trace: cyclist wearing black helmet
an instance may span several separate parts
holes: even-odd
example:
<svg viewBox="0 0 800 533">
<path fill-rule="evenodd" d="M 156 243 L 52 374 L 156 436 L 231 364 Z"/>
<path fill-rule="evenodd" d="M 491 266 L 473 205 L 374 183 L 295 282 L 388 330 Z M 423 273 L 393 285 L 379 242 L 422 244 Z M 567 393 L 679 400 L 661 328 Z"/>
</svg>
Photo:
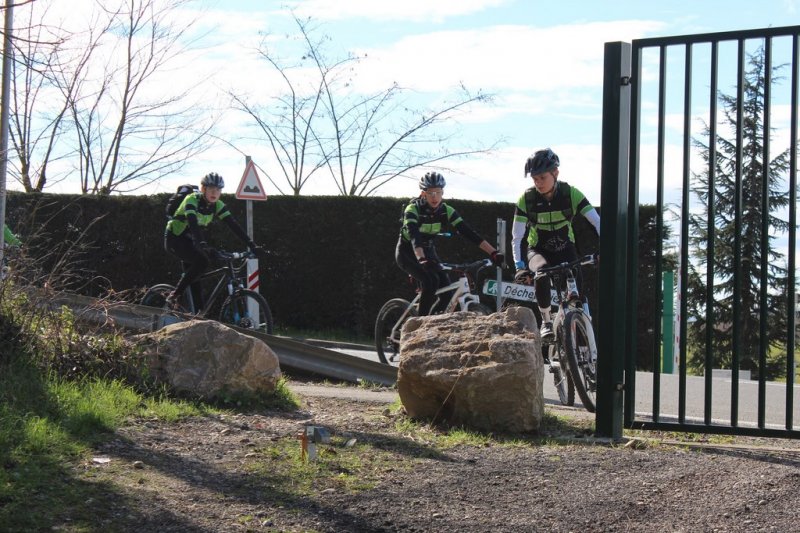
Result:
<svg viewBox="0 0 800 533">
<path fill-rule="evenodd" d="M 450 227 L 477 245 L 491 257 L 496 266 L 503 265 L 504 257 L 496 249 L 473 230 L 461 217 L 455 209 L 443 202 L 444 176 L 435 172 L 428 172 L 419 181 L 420 195 L 410 201 L 403 213 L 403 223 L 396 249 L 396 262 L 401 269 L 420 282 L 421 292 L 418 312 L 421 317 L 428 314 L 434 302 L 436 289 L 449 283 L 445 273 L 439 269 L 439 259 L 434 246 L 435 236 Z"/>
<path fill-rule="evenodd" d="M 211 259 L 209 255 L 213 249 L 207 244 L 203 229 L 216 219 L 224 221 L 231 230 L 245 243 L 253 254 L 258 248 L 236 221 L 220 198 L 224 182 L 220 175 L 212 172 L 204 176 L 201 181 L 200 191 L 188 194 L 180 204 L 167 224 L 165 232 L 164 245 L 167 251 L 177 256 L 182 261 L 183 273 L 174 291 L 167 299 L 167 304 L 171 307 L 176 307 L 180 297 L 187 287 L 191 287 L 195 309 L 201 309 L 204 304 L 200 286 L 194 282 L 207 268 Z"/>
<path fill-rule="evenodd" d="M 525 191 L 516 205 L 512 230 L 512 242 L 513 256 L 517 272 L 515 278 L 519 282 L 530 282 L 533 273 L 543 267 L 577 259 L 572 220 L 576 213 L 583 215 L 595 229 L 599 237 L 600 229 L 599 214 L 578 189 L 558 180 L 560 159 L 549 147 L 538 151 L 526 160 L 524 176 L 533 178 L 533 186 Z M 544 339 L 553 338 L 553 333 L 550 312 L 551 295 L 549 278 L 545 277 L 535 281 L 535 294 L 542 317 L 541 334 Z M 528 231 L 527 246 L 527 258 L 523 259 L 521 245 L 526 230 Z M 578 269 L 576 280 L 580 288 L 580 273 Z"/>
</svg>

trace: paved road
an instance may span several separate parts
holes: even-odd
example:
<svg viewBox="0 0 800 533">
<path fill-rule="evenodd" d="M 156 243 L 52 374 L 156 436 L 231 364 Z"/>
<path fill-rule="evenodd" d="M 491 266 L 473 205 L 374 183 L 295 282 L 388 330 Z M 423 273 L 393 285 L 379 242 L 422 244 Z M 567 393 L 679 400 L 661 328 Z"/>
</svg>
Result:
<svg viewBox="0 0 800 533">
<path fill-rule="evenodd" d="M 777 429 L 785 428 L 787 386 L 783 383 L 765 382 L 765 423 L 767 427 Z M 711 415 L 714 424 L 731 425 L 732 386 L 733 382 L 729 377 L 713 377 L 711 388 L 712 392 Z M 758 414 L 758 382 L 748 379 L 739 379 L 738 404 L 737 402 L 739 426 L 757 426 Z M 703 423 L 704 418 L 705 378 L 697 376 L 686 376 L 686 414 L 687 421 Z M 661 416 L 677 419 L 679 390 L 678 375 L 662 375 L 659 399 Z M 646 372 L 636 372 L 636 406 L 637 418 L 652 416 L 653 394 L 653 374 Z M 800 427 L 800 386 L 796 385 L 792 389 L 793 401 L 793 424 L 795 428 Z"/>
<path fill-rule="evenodd" d="M 785 428 L 786 387 L 784 383 L 767 382 L 765 394 L 765 423 L 768 428 L 781 429 Z M 712 405 L 711 414 L 713 423 L 723 425 L 731 425 L 731 396 L 732 382 L 730 378 L 715 376 L 712 380 Z M 747 379 L 739 379 L 738 425 L 757 427 L 758 411 L 758 382 Z M 660 407 L 659 420 L 671 422 L 678 420 L 679 376 L 661 374 L 660 379 Z M 686 409 L 685 414 L 687 422 L 703 423 L 704 413 L 705 381 L 703 377 L 687 376 Z M 636 372 L 636 419 L 650 419 L 653 413 L 653 374 L 648 372 Z M 545 367 L 544 393 L 545 401 L 550 404 L 559 405 L 557 393 L 553 384 L 552 377 Z M 800 384 L 793 387 L 793 420 L 794 428 L 800 428 Z M 377 355 L 374 351 L 352 350 L 341 350 L 356 356 L 377 361 Z M 576 397 L 576 405 L 580 407 L 580 399 Z"/>
</svg>

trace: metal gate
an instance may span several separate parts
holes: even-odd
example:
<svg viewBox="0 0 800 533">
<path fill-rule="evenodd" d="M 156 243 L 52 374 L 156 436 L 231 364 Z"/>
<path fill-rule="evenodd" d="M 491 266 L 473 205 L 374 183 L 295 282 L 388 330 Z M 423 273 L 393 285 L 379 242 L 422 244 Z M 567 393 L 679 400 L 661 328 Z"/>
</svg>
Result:
<svg viewBox="0 0 800 533">
<path fill-rule="evenodd" d="M 797 438 L 800 389 L 796 384 L 796 240 L 799 26 L 606 43 L 604 63 L 601 214 L 602 219 L 599 306 L 602 319 L 598 339 L 597 433 L 619 439 L 623 427 Z M 655 254 L 655 280 L 674 271 L 677 282 L 675 338 L 663 339 L 663 301 L 671 302 L 674 292 L 655 282 L 654 305 L 643 309 L 637 294 L 641 252 Z M 653 250 L 639 250 L 639 205 L 656 204 L 656 243 Z M 637 315 L 653 313 L 656 319 L 645 346 L 637 346 Z M 666 372 L 663 357 L 674 341 L 676 374 Z M 636 371 L 644 365 L 650 372 Z"/>
</svg>

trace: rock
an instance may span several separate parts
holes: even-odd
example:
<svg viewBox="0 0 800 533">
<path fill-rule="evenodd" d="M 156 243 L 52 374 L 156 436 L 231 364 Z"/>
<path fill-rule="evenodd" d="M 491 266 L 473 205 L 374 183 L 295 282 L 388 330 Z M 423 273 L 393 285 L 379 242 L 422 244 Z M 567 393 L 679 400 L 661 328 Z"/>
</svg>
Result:
<svg viewBox="0 0 800 533">
<path fill-rule="evenodd" d="M 400 348 L 401 354 L 397 384 L 400 399 L 409 416 L 489 431 L 523 432 L 537 430 L 544 415 L 543 384 L 544 374 L 541 344 L 535 318 L 530 308 L 513 307 L 503 312 L 485 316 L 464 312 L 409 319 L 403 328 Z"/>
<path fill-rule="evenodd" d="M 261 340 L 242 334 L 215 321 L 192 320 L 169 325 L 155 332 L 136 336 L 138 343 L 144 350 L 144 356 L 150 371 L 157 381 L 169 384 L 172 389 L 210 399 L 222 394 L 241 393 L 256 394 L 273 392 L 281 375 L 278 358 L 272 350 Z"/>
</svg>

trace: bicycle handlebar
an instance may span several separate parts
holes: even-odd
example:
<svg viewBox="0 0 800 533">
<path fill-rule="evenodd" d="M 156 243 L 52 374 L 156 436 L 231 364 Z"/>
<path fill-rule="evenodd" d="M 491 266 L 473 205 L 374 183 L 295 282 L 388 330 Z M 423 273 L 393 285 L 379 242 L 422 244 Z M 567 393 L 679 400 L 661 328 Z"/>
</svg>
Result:
<svg viewBox="0 0 800 533">
<path fill-rule="evenodd" d="M 552 274 L 569 270 L 578 265 L 593 265 L 598 263 L 598 254 L 590 254 L 572 261 L 570 262 L 564 262 L 559 264 L 538 269 L 534 277 L 537 279 L 547 276 L 551 276 Z"/>
<path fill-rule="evenodd" d="M 241 252 L 229 252 L 222 250 L 215 250 L 215 253 L 218 259 L 225 261 L 229 260 L 252 259 L 256 259 L 257 255 L 249 251 Z"/>
<path fill-rule="evenodd" d="M 463 271 L 485 267 L 492 266 L 492 261 L 488 258 L 469 263 L 439 263 L 442 270 L 447 271 Z"/>
</svg>

